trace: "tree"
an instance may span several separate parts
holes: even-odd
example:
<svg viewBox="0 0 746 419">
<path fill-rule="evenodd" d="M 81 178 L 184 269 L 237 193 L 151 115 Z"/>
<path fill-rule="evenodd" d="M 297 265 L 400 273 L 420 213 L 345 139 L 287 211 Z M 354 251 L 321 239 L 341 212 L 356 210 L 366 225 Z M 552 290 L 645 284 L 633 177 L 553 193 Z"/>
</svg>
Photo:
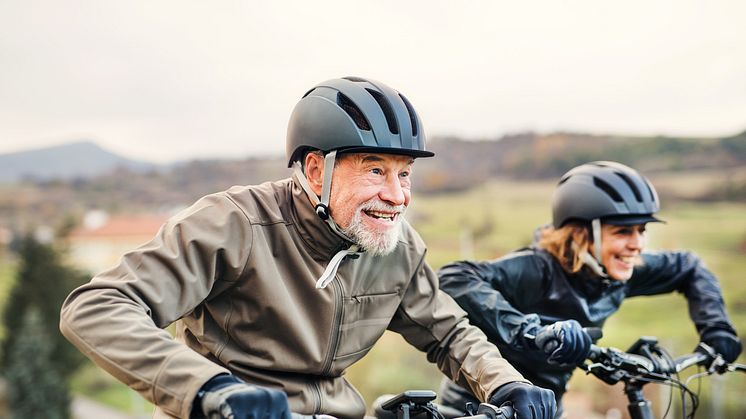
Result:
<svg viewBox="0 0 746 419">
<path fill-rule="evenodd" d="M 11 412 L 11 418 L 33 418 L 66 419 L 70 418 L 70 398 L 67 385 L 55 366 L 53 349 L 55 344 L 45 329 L 40 312 L 33 307 L 29 307 L 22 317 L 21 324 L 23 331 L 11 344 L 8 349 L 8 367 L 5 374 L 7 379 L 8 395 L 8 400 Z"/>
<path fill-rule="evenodd" d="M 2 319 L 5 326 L 5 339 L 0 347 L 2 351 L 0 358 L 0 371 L 6 371 L 12 366 L 9 359 L 11 346 L 25 333 L 23 324 L 24 314 L 32 309 L 38 312 L 40 326 L 49 339 L 52 367 L 63 379 L 67 379 L 80 365 L 84 359 L 81 353 L 74 348 L 59 332 L 59 314 L 62 303 L 71 290 L 89 278 L 82 273 L 63 264 L 61 252 L 51 244 L 41 243 L 30 234 L 21 239 L 18 249 L 20 262 L 17 277 L 6 304 Z"/>
</svg>

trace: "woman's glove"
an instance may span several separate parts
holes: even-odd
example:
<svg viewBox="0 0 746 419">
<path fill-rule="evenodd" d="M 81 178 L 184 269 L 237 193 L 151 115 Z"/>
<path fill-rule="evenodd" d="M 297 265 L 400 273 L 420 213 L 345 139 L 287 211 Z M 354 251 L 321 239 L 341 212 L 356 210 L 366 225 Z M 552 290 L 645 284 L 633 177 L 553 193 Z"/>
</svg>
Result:
<svg viewBox="0 0 746 419">
<path fill-rule="evenodd" d="M 511 404 L 516 413 L 516 417 L 522 419 L 553 419 L 555 415 L 557 407 L 553 391 L 521 382 L 510 382 L 499 387 L 493 392 L 488 402 L 496 406 L 501 406 L 507 403 Z"/>
<path fill-rule="evenodd" d="M 727 331 L 720 329 L 716 329 L 706 333 L 701 336 L 701 341 L 711 347 L 717 353 L 721 355 L 726 362 L 731 363 L 735 361 L 742 351 L 742 344 L 737 336 Z"/>
<path fill-rule="evenodd" d="M 223 374 L 214 377 L 207 381 L 199 391 L 193 403 L 192 418 L 223 419 L 290 419 L 291 415 L 286 394 L 280 391 L 248 384 L 229 374 Z"/>
<path fill-rule="evenodd" d="M 535 331 L 534 345 L 540 350 L 548 355 L 547 362 L 554 364 L 572 364 L 576 365 L 582 362 L 586 359 L 589 353 L 592 341 L 588 334 L 576 320 L 566 320 L 554 323 L 550 325 L 539 328 Z"/>
</svg>

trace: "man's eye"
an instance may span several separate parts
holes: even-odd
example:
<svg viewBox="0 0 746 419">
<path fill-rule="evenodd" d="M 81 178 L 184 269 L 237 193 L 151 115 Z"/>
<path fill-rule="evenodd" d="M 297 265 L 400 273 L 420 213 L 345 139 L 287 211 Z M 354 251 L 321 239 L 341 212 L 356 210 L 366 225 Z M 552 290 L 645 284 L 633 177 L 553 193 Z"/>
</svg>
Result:
<svg viewBox="0 0 746 419">
<path fill-rule="evenodd" d="M 371 168 L 371 173 L 378 175 L 380 175 L 384 172 L 381 169 L 377 168 L 373 168 L 372 170 Z"/>
<path fill-rule="evenodd" d="M 405 178 L 410 176 L 410 172 L 406 171 L 400 173 L 400 177 L 404 177 Z"/>
</svg>

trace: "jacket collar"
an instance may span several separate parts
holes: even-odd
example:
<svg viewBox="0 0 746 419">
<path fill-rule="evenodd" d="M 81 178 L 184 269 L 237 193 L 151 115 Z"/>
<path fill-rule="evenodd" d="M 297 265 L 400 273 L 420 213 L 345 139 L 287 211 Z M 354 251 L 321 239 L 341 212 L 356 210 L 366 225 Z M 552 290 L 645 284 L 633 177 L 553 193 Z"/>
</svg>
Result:
<svg viewBox="0 0 746 419">
<path fill-rule="evenodd" d="M 331 230 L 329 226 L 318 217 L 307 195 L 300 185 L 297 179 L 293 176 L 291 181 L 290 194 L 290 208 L 293 220 L 300 236 L 311 253 L 320 260 L 327 262 L 340 250 L 347 248 L 352 244 L 344 240 Z"/>
</svg>

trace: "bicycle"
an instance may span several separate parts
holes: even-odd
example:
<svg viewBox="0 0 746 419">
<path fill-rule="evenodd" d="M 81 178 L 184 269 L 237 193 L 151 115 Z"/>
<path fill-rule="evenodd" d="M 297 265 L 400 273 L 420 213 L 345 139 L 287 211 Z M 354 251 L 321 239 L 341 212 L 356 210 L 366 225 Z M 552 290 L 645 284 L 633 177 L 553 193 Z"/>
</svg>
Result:
<svg viewBox="0 0 746 419">
<path fill-rule="evenodd" d="M 682 401 L 682 418 L 693 418 L 699 403 L 697 394 L 687 386 L 691 380 L 718 373 L 722 374 L 735 371 L 746 372 L 746 365 L 726 362 L 708 345 L 701 343 L 693 353 L 680 356 L 674 359 L 658 343 L 657 337 L 642 336 L 626 352 L 610 347 L 600 347 L 593 344 L 587 359 L 591 362 L 577 366 L 610 385 L 620 382 L 624 382 L 624 391 L 628 400 L 628 411 L 631 419 L 654 419 L 651 402 L 644 397 L 642 390 L 645 385 L 652 383 L 659 383 L 680 389 Z M 693 375 L 683 382 L 679 378 L 678 373 L 693 366 L 705 367 L 705 371 Z M 689 396 L 691 411 L 687 414 L 686 396 Z M 667 416 L 671 406 L 669 401 L 669 405 L 663 417 Z"/>
<path fill-rule="evenodd" d="M 505 404 L 499 407 L 488 403 L 480 403 L 475 410 L 471 402 L 465 406 L 465 412 L 460 412 L 455 409 L 442 406 L 438 406 L 432 402 L 436 397 L 436 393 L 429 390 L 408 390 L 393 397 L 381 405 L 382 409 L 396 414 L 398 419 L 410 419 L 416 416 L 420 418 L 423 414 L 429 419 L 514 419 L 515 413 L 511 405 Z"/>
</svg>

